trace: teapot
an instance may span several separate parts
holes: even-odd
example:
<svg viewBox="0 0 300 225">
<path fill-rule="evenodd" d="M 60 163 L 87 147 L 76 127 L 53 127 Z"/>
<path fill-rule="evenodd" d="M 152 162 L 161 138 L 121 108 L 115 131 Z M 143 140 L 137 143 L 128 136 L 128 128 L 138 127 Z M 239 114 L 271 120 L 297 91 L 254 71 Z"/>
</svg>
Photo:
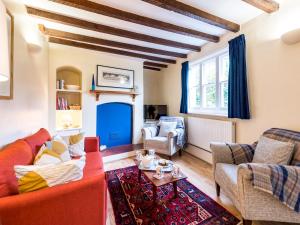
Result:
<svg viewBox="0 0 300 225">
<path fill-rule="evenodd" d="M 154 164 L 154 156 L 147 155 L 142 158 L 142 163 L 144 167 L 149 168 Z"/>
</svg>

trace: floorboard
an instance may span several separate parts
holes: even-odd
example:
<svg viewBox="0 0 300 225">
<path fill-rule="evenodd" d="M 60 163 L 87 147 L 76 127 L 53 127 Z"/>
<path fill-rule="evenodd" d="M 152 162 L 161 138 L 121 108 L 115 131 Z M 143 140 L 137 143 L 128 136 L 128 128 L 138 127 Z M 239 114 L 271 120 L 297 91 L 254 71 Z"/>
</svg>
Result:
<svg viewBox="0 0 300 225">
<path fill-rule="evenodd" d="M 211 165 L 187 153 L 183 153 L 182 157 L 175 156 L 173 160 L 182 170 L 188 177 L 188 180 L 198 188 L 220 204 L 230 212 L 239 218 L 241 218 L 240 214 L 227 197 L 223 195 L 221 190 L 221 196 L 217 197 L 215 190 Z M 128 158 L 104 164 L 106 171 L 130 166 L 135 165 L 133 159 L 134 158 Z M 108 212 L 107 225 L 115 225 L 114 215 L 112 207 L 110 200 L 108 202 Z M 290 223 L 279 223 L 271 222 L 255 221 L 252 225 L 287 225 Z"/>
</svg>

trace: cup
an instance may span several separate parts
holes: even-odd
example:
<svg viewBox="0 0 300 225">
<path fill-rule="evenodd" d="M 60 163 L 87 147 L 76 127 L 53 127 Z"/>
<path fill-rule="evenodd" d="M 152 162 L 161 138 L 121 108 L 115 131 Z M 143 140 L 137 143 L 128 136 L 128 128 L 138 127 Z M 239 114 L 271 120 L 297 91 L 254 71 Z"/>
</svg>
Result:
<svg viewBox="0 0 300 225">
<path fill-rule="evenodd" d="M 178 166 L 174 165 L 173 166 L 172 176 L 175 178 L 181 177 L 180 176 L 180 168 Z"/>
<path fill-rule="evenodd" d="M 139 150 L 138 149 L 135 153 L 136 155 L 136 159 L 139 161 L 143 160 L 142 159 L 142 152 Z"/>
<path fill-rule="evenodd" d="M 155 149 L 149 149 L 148 152 L 149 156 L 153 156 L 154 158 L 155 154 Z"/>
</svg>

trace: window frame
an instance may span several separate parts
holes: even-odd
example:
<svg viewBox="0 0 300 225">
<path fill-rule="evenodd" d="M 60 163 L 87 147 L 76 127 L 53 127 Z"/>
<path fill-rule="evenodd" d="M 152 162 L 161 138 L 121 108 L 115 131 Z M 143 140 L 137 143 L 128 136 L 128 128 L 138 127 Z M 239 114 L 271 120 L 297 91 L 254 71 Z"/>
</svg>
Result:
<svg viewBox="0 0 300 225">
<path fill-rule="evenodd" d="M 221 84 L 220 79 L 221 67 L 220 69 L 221 63 L 221 56 L 225 55 L 225 54 L 229 55 L 229 51 L 228 47 L 227 47 L 223 49 L 198 60 L 194 61 L 190 63 L 189 68 L 190 72 L 193 66 L 199 66 L 198 71 L 200 74 L 199 84 L 197 85 L 190 85 L 190 83 L 188 83 L 188 113 L 195 114 L 200 114 L 218 116 L 227 116 L 228 114 L 228 108 L 222 108 L 221 105 Z M 212 60 L 210 59 L 215 59 L 216 73 L 216 83 L 215 81 L 216 89 L 216 107 L 214 108 L 203 108 L 203 82 L 202 84 L 203 78 L 202 80 L 203 72 L 203 64 L 207 61 Z M 191 104 L 190 90 L 193 88 L 197 88 L 198 86 L 200 89 L 200 98 L 201 96 L 200 106 L 196 107 L 192 107 Z M 227 82 L 228 84 L 228 79 Z"/>
</svg>

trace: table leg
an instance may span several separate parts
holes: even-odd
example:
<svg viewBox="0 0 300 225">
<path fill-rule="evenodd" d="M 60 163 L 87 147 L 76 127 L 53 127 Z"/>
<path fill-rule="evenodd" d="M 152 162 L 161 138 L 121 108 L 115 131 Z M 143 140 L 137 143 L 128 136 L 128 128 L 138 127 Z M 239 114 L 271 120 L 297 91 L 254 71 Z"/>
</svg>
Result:
<svg viewBox="0 0 300 225">
<path fill-rule="evenodd" d="M 139 168 L 138 177 L 138 181 L 140 184 L 141 180 L 141 176 L 142 172 Z"/>
<path fill-rule="evenodd" d="M 174 181 L 173 183 L 174 197 L 175 198 L 179 197 L 178 196 L 177 185 L 177 181 Z"/>
</svg>

